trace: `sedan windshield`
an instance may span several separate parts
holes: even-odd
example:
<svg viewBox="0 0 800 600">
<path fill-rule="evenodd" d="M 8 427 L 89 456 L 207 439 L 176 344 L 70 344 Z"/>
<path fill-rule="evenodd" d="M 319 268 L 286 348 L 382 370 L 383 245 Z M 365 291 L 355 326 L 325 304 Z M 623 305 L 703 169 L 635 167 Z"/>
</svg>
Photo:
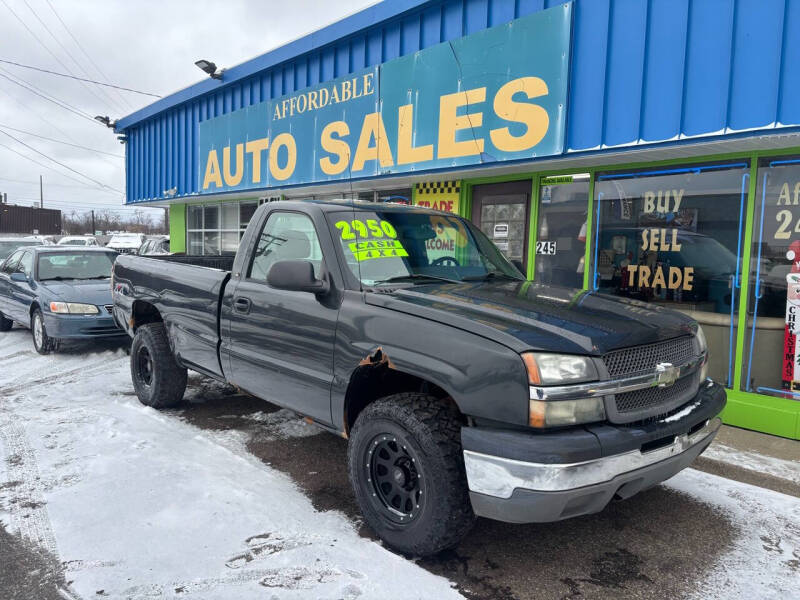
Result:
<svg viewBox="0 0 800 600">
<path fill-rule="evenodd" d="M 84 239 L 79 238 L 75 239 L 63 239 L 59 241 L 59 245 L 83 246 L 85 246 L 88 242 Z"/>
<path fill-rule="evenodd" d="M 327 214 L 334 237 L 339 240 L 347 263 L 352 273 L 363 285 L 372 286 L 405 282 L 414 283 L 441 280 L 455 282 L 500 278 L 523 280 L 522 275 L 505 258 L 484 234 L 467 221 L 456 216 L 406 211 L 341 211 Z"/>
<path fill-rule="evenodd" d="M 21 240 L 19 241 L 0 241 L 0 261 L 11 255 L 19 247 L 40 245 L 39 241 Z"/>
<path fill-rule="evenodd" d="M 113 263 L 116 254 L 107 252 L 97 252 L 78 251 L 74 252 L 65 252 L 41 254 L 38 260 L 38 281 L 77 279 L 104 279 L 110 277 Z"/>
</svg>

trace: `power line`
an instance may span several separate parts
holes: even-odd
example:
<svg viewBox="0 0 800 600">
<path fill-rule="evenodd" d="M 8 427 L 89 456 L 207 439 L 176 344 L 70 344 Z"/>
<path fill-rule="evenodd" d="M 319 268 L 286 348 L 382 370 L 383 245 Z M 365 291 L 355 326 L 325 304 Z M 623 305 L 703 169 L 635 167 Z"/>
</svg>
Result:
<svg viewBox="0 0 800 600">
<path fill-rule="evenodd" d="M 40 45 L 68 72 L 72 73 L 71 69 L 56 55 L 26 23 L 8 4 L 5 0 L 0 0 L 17 20 Z M 86 86 L 83 82 L 82 84 L 85 88 L 100 101 L 105 102 L 96 95 L 94 91 Z M 31 7 L 27 4 L 26 0 L 23 0 L 28 8 L 41 23 L 41 21 Z M 47 26 L 42 23 L 47 31 L 52 35 Z"/>
<path fill-rule="evenodd" d="M 6 74 L 2 74 L 8 72 L 1 68 L 0 69 L 3 73 L 0 73 L 0 76 L 31 92 L 77 115 L 94 123 L 98 123 L 90 115 L 62 101 L 44 94 L 38 91 L 30 84 L 19 78 L 20 82 L 13 79 Z"/>
<path fill-rule="evenodd" d="M 85 184 L 73 185 L 68 184 L 48 183 L 48 187 L 80 188 L 89 191 L 111 195 L 110 193 L 95 186 L 90 186 Z M 26 180 L 2 177 L 0 177 L 0 181 L 4 181 L 13 183 L 30 184 L 39 186 L 38 180 Z"/>
<path fill-rule="evenodd" d="M 80 145 L 44 136 L 15 128 L 0 123 L 0 128 L 7 129 L 17 132 L 43 139 L 53 142 L 62 144 L 85 150 L 118 158 L 125 158 L 124 155 L 115 154 Z"/>
<path fill-rule="evenodd" d="M 29 65 L 27 65 L 8 60 L 0 59 L 0 62 L 20 67 L 68 78 L 95 84 L 121 90 L 154 97 L 157 98 L 162 98 L 162 96 L 125 87 L 106 83 L 57 72 Z"/>
<path fill-rule="evenodd" d="M 42 167 L 50 170 L 65 178 L 75 181 L 79 183 L 84 183 L 79 180 L 69 175 L 62 173 L 51 166 L 40 162 L 26 155 L 7 145 L 0 142 L 0 147 L 3 147 L 12 152 Z"/>
<path fill-rule="evenodd" d="M 88 76 L 88 74 L 82 66 L 54 34 L 52 31 L 28 2 L 28 0 L 22 0 L 29 10 L 40 24 L 41 24 L 50 36 L 62 50 L 84 74 Z M 118 111 L 121 107 L 114 98 L 113 98 L 103 89 L 99 89 L 103 94 Z M 85 85 L 85 83 L 80 84 L 100 101 L 105 102 L 90 88 Z M 67 69 L 71 75 L 75 75 L 71 69 Z"/>
<path fill-rule="evenodd" d="M 49 7 L 67 33 L 72 39 L 76 45 L 87 59 L 106 82 L 110 81 L 108 77 L 99 66 L 91 57 L 70 29 L 57 11 L 51 0 L 46 0 Z M 133 111 L 133 106 L 124 95 L 120 94 L 118 90 L 116 93 L 123 102 Z"/>
<path fill-rule="evenodd" d="M 19 106 L 35 116 L 50 127 L 64 136 L 69 138 L 69 135 L 56 125 L 33 109 L 30 105 L 22 102 L 15 97 L 6 90 L 0 87 L 0 92 L 2 92 Z"/>
<path fill-rule="evenodd" d="M 20 144 L 53 162 L 104 188 L 111 190 L 124 195 L 125 193 L 90 177 L 71 167 L 54 159 L 46 154 L 31 146 L 5 131 L 0 130 L 0 133 L 14 140 Z"/>
</svg>

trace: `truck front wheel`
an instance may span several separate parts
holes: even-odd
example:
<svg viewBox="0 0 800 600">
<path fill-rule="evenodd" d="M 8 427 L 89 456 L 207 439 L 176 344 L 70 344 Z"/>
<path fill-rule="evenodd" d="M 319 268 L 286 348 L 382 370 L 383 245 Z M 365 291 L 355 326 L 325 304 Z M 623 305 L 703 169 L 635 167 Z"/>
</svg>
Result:
<svg viewBox="0 0 800 600">
<path fill-rule="evenodd" d="M 131 347 L 130 354 L 131 375 L 135 391 L 140 401 L 147 406 L 159 409 L 174 406 L 182 400 L 187 382 L 187 370 L 178 365 L 171 351 L 163 323 L 149 323 L 138 328 Z"/>
<path fill-rule="evenodd" d="M 359 415 L 351 431 L 348 453 L 349 476 L 359 505 L 367 523 L 387 545 L 403 553 L 418 556 L 431 555 L 456 545 L 471 530 L 475 517 L 470 503 L 461 447 L 459 414 L 453 404 L 423 393 L 401 393 L 380 399 L 367 406 Z"/>
</svg>

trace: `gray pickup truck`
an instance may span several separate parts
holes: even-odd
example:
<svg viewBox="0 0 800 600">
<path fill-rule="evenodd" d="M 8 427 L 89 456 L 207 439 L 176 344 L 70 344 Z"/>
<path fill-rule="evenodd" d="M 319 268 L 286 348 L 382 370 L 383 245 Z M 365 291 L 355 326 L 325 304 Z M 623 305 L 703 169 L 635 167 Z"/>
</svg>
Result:
<svg viewBox="0 0 800 600">
<path fill-rule="evenodd" d="M 347 472 L 366 521 L 389 546 L 411 555 L 427 555 L 455 545 L 468 531 L 477 515 L 515 523 L 553 521 L 600 511 L 614 498 L 627 498 L 670 477 L 686 467 L 713 441 L 726 400 L 724 389 L 707 378 L 707 346 L 700 326 L 685 315 L 638 302 L 528 282 L 472 223 L 453 215 L 407 206 L 352 202 L 284 202 L 261 205 L 248 226 L 235 257 L 118 257 L 112 277 L 115 320 L 134 338 L 130 355 L 133 384 L 141 402 L 160 409 L 178 404 L 185 392 L 187 368 L 234 385 L 262 399 L 298 412 L 323 428 L 349 439 Z"/>
</svg>

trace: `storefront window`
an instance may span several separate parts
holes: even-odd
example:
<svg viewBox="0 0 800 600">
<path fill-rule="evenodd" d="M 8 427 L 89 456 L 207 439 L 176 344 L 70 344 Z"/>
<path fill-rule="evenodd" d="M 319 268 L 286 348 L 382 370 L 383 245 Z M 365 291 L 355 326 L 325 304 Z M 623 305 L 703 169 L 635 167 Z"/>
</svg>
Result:
<svg viewBox="0 0 800 600">
<path fill-rule="evenodd" d="M 542 178 L 540 186 L 535 266 L 535 280 L 540 283 L 579 288 L 583 286 L 587 212 L 590 177 L 588 173 L 575 175 Z"/>
<path fill-rule="evenodd" d="M 710 348 L 710 377 L 729 386 L 732 380 L 737 300 L 736 282 L 741 282 L 742 265 L 739 259 L 749 166 L 745 161 L 731 164 L 696 166 L 658 171 L 598 175 L 595 186 L 597 206 L 593 268 L 594 288 L 604 292 L 659 304 L 689 314 L 703 326 Z"/>
<path fill-rule="evenodd" d="M 759 164 L 751 254 L 751 272 L 748 297 L 748 314 L 742 370 L 742 388 L 748 391 L 800 399 L 800 345 L 797 338 L 800 328 L 800 157 L 776 159 L 762 159 Z"/>
<path fill-rule="evenodd" d="M 216 204 L 188 206 L 187 225 L 187 250 L 189 255 L 208 255 L 235 254 L 244 231 L 258 206 L 258 201 L 245 201 Z"/>
</svg>

